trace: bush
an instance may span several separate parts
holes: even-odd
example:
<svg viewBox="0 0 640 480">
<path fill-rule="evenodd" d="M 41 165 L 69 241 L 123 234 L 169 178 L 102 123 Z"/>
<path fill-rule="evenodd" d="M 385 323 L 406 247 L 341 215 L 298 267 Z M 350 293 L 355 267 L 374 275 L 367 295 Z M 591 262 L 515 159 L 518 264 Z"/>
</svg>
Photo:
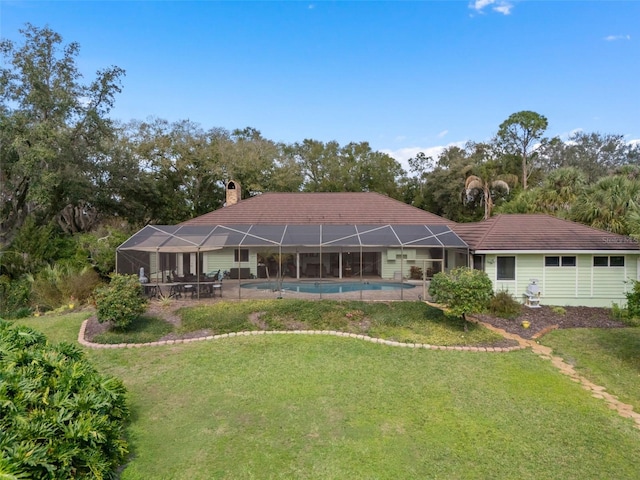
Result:
<svg viewBox="0 0 640 480">
<path fill-rule="evenodd" d="M 109 322 L 117 329 L 125 329 L 135 320 L 145 312 L 147 305 L 147 299 L 142 296 L 142 288 L 137 275 L 124 275 L 114 274 L 109 285 L 96 289 L 95 294 L 95 298 L 97 310 L 97 318 L 100 323 Z"/>
<path fill-rule="evenodd" d="M 58 263 L 53 266 L 45 266 L 32 280 L 32 302 L 40 309 L 55 309 L 70 302 L 72 298 L 77 302 L 82 303 L 87 301 L 101 281 L 99 276 L 90 266 L 80 267 L 69 264 Z"/>
<path fill-rule="evenodd" d="M 627 314 L 630 319 L 640 319 L 640 282 L 631 279 L 633 286 L 632 290 L 625 293 L 627 301 L 626 310 L 627 310 Z"/>
<path fill-rule="evenodd" d="M 501 290 L 493 295 L 489 303 L 489 312 L 493 315 L 501 318 L 512 319 L 518 317 L 522 310 L 522 304 L 517 301 L 509 291 L 505 290 Z"/>
<path fill-rule="evenodd" d="M 436 302 L 443 304 L 449 309 L 452 314 L 466 319 L 466 314 L 479 313 L 486 310 L 493 294 L 493 284 L 485 272 L 465 267 L 461 267 L 446 273 L 440 272 L 434 276 L 431 282 L 429 292 Z M 465 321 L 465 332 L 467 326 Z"/>
<path fill-rule="evenodd" d="M 31 283 L 26 279 L 12 280 L 5 274 L 0 277 L 0 316 L 6 318 L 22 318 L 30 315 L 31 310 L 29 306 L 29 301 L 31 293 Z"/>
<path fill-rule="evenodd" d="M 43 334 L 26 327 L 16 327 L 0 320 L 0 376 L 2 383 L 0 390 L 0 478 L 58 479 L 93 479 L 114 477 L 116 468 L 126 459 L 128 446 L 123 437 L 125 423 L 129 413 L 125 398 L 125 388 L 119 380 L 99 373 L 92 367 L 78 348 L 69 344 L 50 345 Z"/>
<path fill-rule="evenodd" d="M 421 267 L 415 266 L 411 266 L 410 269 L 410 278 L 416 280 L 422 280 L 423 278 L 423 271 Z"/>
</svg>

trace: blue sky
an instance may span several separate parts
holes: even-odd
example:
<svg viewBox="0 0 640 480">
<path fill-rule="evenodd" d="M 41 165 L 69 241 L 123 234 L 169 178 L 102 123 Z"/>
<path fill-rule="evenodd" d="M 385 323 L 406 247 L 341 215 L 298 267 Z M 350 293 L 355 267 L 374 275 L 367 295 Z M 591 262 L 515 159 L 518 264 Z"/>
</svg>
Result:
<svg viewBox="0 0 640 480">
<path fill-rule="evenodd" d="M 621 134 L 629 141 L 640 139 L 640 1 L 544 1 L 512 0 L 359 2 L 299 1 L 284 2 L 54 1 L 47 2 L 0 0 L 0 33 L 3 38 L 19 39 L 18 31 L 27 21 L 41 27 L 47 25 L 62 35 L 65 42 L 77 41 L 81 47 L 78 63 L 87 80 L 94 78 L 95 70 L 114 64 L 127 70 L 112 116 L 120 120 L 143 119 L 153 116 L 173 121 L 191 119 L 206 129 L 254 127 L 271 140 L 290 143 L 308 138 L 345 143 L 365 141 L 402 162 L 419 151 L 435 153 L 443 146 L 490 139 L 510 113 L 531 109 L 549 118 L 548 136 L 565 136 L 575 130 Z"/>
</svg>

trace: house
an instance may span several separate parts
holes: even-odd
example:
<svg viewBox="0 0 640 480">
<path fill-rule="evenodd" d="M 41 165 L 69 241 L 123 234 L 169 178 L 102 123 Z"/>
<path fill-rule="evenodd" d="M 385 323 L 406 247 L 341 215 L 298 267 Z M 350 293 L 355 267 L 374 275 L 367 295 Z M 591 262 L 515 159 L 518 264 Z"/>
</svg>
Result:
<svg viewBox="0 0 640 480">
<path fill-rule="evenodd" d="M 629 280 L 640 280 L 640 248 L 636 240 L 544 214 L 502 214 L 480 222 L 455 225 L 454 229 L 469 246 L 474 267 L 486 271 L 493 283 L 496 291 L 507 290 L 521 300 L 529 285 L 535 281 L 542 303 L 553 305 L 593 306 L 610 307 L 614 303 L 623 304 L 626 300 L 624 293 L 631 287 Z"/>
<path fill-rule="evenodd" d="M 459 224 L 377 193 L 266 193 L 240 201 L 240 184 L 230 181 L 227 185 L 227 201 L 224 207 L 177 225 L 167 226 L 147 226 L 118 248 L 117 269 L 118 273 L 134 273 L 144 266 L 152 282 L 164 282 L 173 275 L 199 277 L 221 271 L 238 280 L 279 276 L 286 276 L 293 280 L 310 279 L 372 279 L 403 280 L 419 272 L 428 279 L 437 272 L 467 265 L 487 272 L 497 290 L 507 290 L 522 301 L 529 284 L 535 280 L 543 303 L 558 305 L 610 306 L 613 302 L 624 303 L 628 280 L 640 278 L 640 246 L 631 239 L 546 215 L 498 215 L 482 222 Z"/>
<path fill-rule="evenodd" d="M 431 275 L 439 271 L 468 264 L 469 249 L 464 241 L 452 230 L 453 222 L 377 193 L 266 193 L 240 201 L 238 182 L 229 182 L 226 206 L 222 208 L 174 226 L 147 226 L 118 248 L 117 272 L 137 271 L 143 265 L 153 281 L 163 281 L 174 273 L 180 277 L 227 270 L 232 278 L 261 278 L 285 275 L 293 279 L 346 278 L 373 277 L 398 280 L 409 277 L 414 266 Z"/>
</svg>

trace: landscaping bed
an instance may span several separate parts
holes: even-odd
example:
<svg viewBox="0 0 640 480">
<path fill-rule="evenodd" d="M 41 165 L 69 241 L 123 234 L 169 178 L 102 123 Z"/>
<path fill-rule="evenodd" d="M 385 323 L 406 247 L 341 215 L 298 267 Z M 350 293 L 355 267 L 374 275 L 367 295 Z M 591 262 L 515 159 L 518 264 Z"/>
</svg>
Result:
<svg viewBox="0 0 640 480">
<path fill-rule="evenodd" d="M 527 339 L 537 338 L 554 329 L 579 328 L 621 328 L 629 326 L 621 321 L 611 318 L 610 309 L 589 307 L 564 307 L 560 310 L 556 307 L 542 306 L 538 308 L 523 308 L 521 313 L 517 318 L 511 319 L 500 318 L 485 314 L 475 315 L 478 320 Z M 151 302 L 145 316 L 163 319 L 176 327 L 180 326 L 181 321 L 176 311 L 177 306 L 169 306 L 163 305 L 159 302 Z M 108 324 L 100 324 L 94 315 L 88 319 L 85 338 L 91 341 L 108 329 Z M 199 329 L 191 332 L 181 332 L 175 331 L 164 336 L 160 340 L 169 340 L 183 338 L 191 338 L 210 335 L 214 332 L 208 329 Z M 499 346 L 506 347 L 516 345 L 515 341 L 505 339 L 501 341 L 492 340 L 488 346 Z M 353 331 L 359 332 L 361 325 L 354 325 L 362 320 L 354 319 Z M 289 329 L 305 329 L 304 324 L 299 325 L 291 325 Z M 521 323 L 526 320 L 531 325 L 525 329 Z M 253 322 L 255 326 L 255 317 Z"/>
<path fill-rule="evenodd" d="M 538 308 L 531 308 L 523 307 L 521 315 L 514 319 L 505 319 L 483 314 L 474 316 L 479 320 L 490 324 L 496 327 L 528 339 L 536 338 L 555 328 L 563 329 L 572 328 L 623 328 L 628 326 L 623 322 L 612 318 L 610 309 L 606 308 L 586 307 L 575 307 L 567 306 L 562 308 L 547 306 L 542 306 Z M 522 325 L 522 321 L 528 321 L 530 326 L 525 329 Z"/>
</svg>

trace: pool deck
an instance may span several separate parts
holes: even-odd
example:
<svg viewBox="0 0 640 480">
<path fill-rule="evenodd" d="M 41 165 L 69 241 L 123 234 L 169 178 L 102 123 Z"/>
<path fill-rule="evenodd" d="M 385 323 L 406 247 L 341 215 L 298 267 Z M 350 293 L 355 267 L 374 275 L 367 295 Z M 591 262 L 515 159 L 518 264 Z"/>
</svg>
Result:
<svg viewBox="0 0 640 480">
<path fill-rule="evenodd" d="M 216 296 L 212 298 L 204 297 L 199 299 L 206 301 L 263 299 L 274 299 L 278 298 L 293 299 L 318 300 L 322 299 L 331 300 L 390 301 L 417 301 L 423 298 L 428 298 L 428 294 L 424 293 L 422 282 L 410 281 L 404 282 L 415 286 L 415 288 L 406 288 L 394 290 L 365 290 L 343 293 L 301 293 L 290 291 L 276 291 L 268 289 L 247 288 L 241 287 L 237 280 L 223 280 L 222 285 L 222 297 Z M 303 284 L 316 283 L 312 280 L 305 280 L 298 282 L 289 280 L 284 283 L 299 283 Z M 242 283 L 253 283 L 260 282 L 260 280 L 243 280 Z M 183 296 L 179 301 L 194 301 L 189 297 Z M 393 282 L 377 280 L 378 282 L 388 284 Z M 347 283 L 355 283 L 352 278 Z M 375 283 L 375 280 L 366 280 L 371 283 Z M 332 283 L 340 283 L 333 280 Z"/>
</svg>

